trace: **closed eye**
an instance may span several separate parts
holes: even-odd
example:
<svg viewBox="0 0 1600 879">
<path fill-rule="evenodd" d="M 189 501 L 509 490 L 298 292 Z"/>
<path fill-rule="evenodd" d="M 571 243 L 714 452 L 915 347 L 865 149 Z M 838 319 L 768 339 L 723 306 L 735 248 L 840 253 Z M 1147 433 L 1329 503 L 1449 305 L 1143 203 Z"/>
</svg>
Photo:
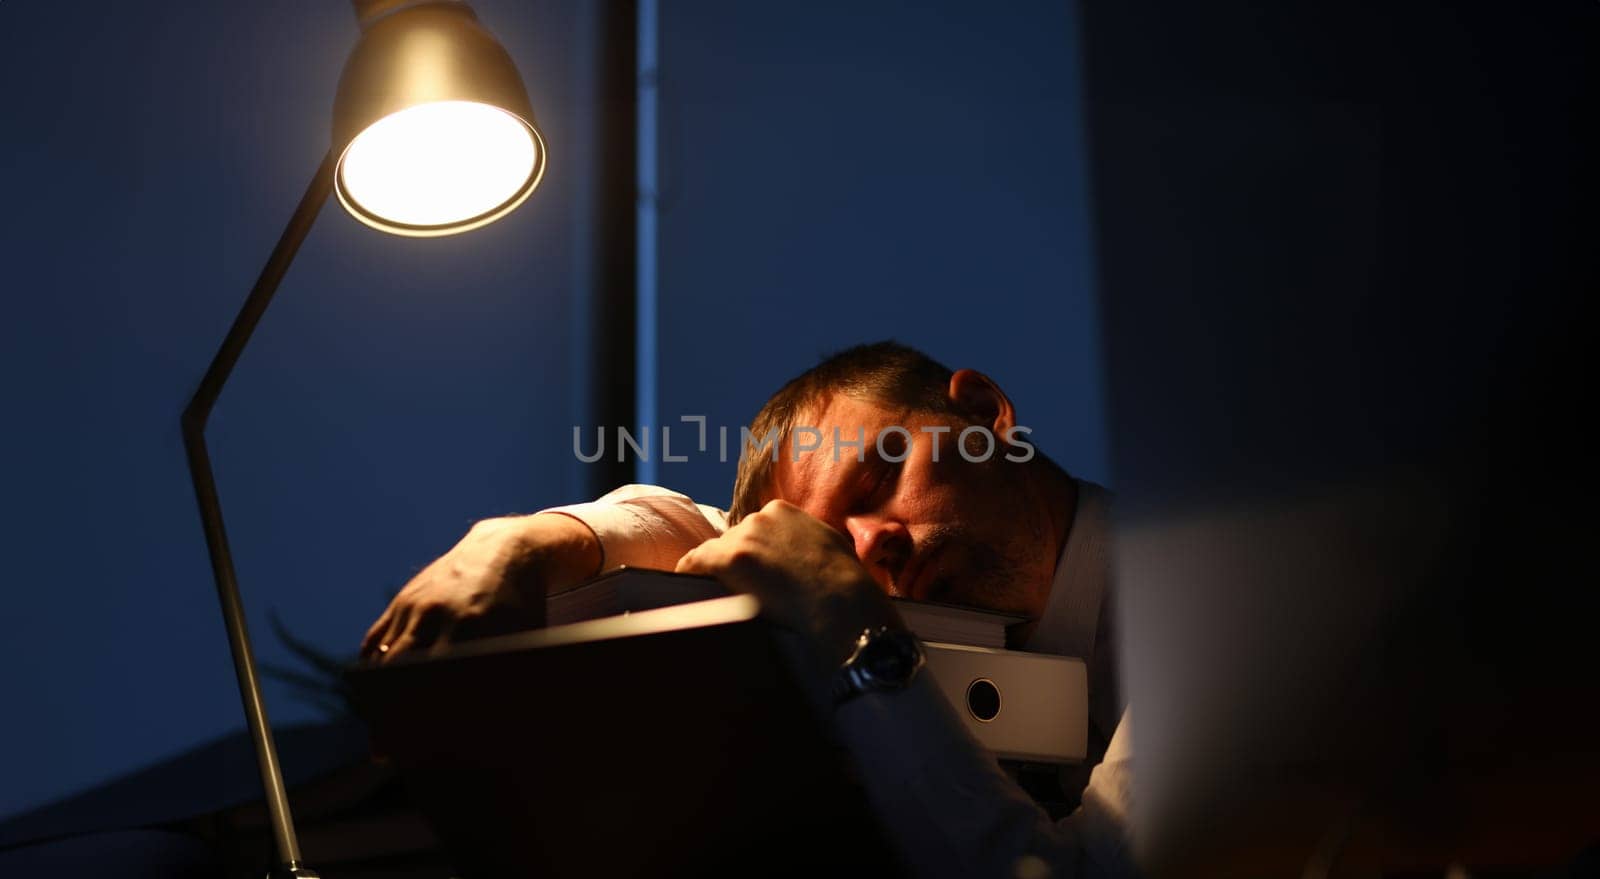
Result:
<svg viewBox="0 0 1600 879">
<path fill-rule="evenodd" d="M 863 505 L 874 506 L 884 498 L 891 494 L 901 472 L 901 463 L 873 457 L 870 461 L 865 479 L 866 487 L 862 495 Z"/>
<path fill-rule="evenodd" d="M 908 454 L 906 435 L 899 430 L 887 430 L 876 437 L 876 441 L 870 444 L 867 459 L 870 475 L 868 479 L 869 487 L 865 494 L 863 503 L 875 507 L 891 494 L 902 470 L 902 465 Z"/>
</svg>

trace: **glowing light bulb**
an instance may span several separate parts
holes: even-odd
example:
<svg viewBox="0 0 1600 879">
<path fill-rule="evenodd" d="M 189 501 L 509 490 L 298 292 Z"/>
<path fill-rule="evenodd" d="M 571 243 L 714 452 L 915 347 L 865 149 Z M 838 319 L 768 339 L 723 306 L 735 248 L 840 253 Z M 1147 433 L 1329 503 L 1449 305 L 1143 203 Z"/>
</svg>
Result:
<svg viewBox="0 0 1600 879">
<path fill-rule="evenodd" d="M 530 193 L 542 168 L 540 152 L 542 146 L 533 130 L 519 118 L 490 105 L 464 101 L 448 101 L 413 106 L 380 119 L 361 132 L 348 146 L 339 166 L 340 195 L 355 208 L 384 222 L 413 227 L 444 227 L 448 231 L 461 231 L 488 221 L 511 209 Z M 449 227 L 476 219 L 481 220 L 455 230 Z"/>
</svg>

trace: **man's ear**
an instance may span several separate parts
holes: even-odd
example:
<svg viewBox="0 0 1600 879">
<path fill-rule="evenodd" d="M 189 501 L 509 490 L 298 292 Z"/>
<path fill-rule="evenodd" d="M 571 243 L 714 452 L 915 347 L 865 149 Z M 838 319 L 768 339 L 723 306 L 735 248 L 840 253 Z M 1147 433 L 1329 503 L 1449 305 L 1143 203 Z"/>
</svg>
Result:
<svg viewBox="0 0 1600 879">
<path fill-rule="evenodd" d="M 995 382 L 986 375 L 971 369 L 962 369 L 955 372 L 950 379 L 948 396 L 960 411 L 967 413 L 974 421 L 987 426 L 997 437 L 1006 437 L 1010 429 L 1016 425 L 1015 414 L 1011 401 Z"/>
</svg>

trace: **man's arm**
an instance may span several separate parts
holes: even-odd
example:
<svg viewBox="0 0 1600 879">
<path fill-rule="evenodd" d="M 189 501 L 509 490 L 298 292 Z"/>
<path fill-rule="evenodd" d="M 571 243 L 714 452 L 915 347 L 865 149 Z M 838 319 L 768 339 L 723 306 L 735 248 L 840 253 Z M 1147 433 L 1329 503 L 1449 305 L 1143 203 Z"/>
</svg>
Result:
<svg viewBox="0 0 1600 879">
<path fill-rule="evenodd" d="M 839 707 L 833 716 L 836 733 L 852 754 L 873 808 L 915 876 L 1001 876 L 1108 877 L 1137 875 L 1127 834 L 1132 762 L 1129 724 L 1125 715 L 1102 762 L 1094 768 L 1078 809 L 1061 822 L 1054 822 L 999 767 L 996 760 L 975 741 L 931 680 L 924 675 L 903 692 L 863 694 Z"/>
<path fill-rule="evenodd" d="M 545 597 L 575 587 L 604 570 L 623 565 L 671 569 L 682 554 L 726 528 L 721 510 L 696 504 L 684 495 L 653 486 L 631 485 L 617 489 L 594 502 L 556 508 L 531 515 L 490 519 L 479 522 L 448 552 L 426 567 L 405 585 L 363 638 L 362 655 L 368 658 L 387 658 L 467 639 L 517 631 L 543 625 Z"/>
<path fill-rule="evenodd" d="M 592 575 L 624 565 L 628 566 L 671 570 L 685 553 L 726 530 L 726 514 L 722 510 L 693 502 L 688 496 L 656 486 L 636 484 L 620 487 L 593 502 L 553 508 L 543 512 L 567 515 L 585 524 L 597 540 L 602 552 L 602 559 Z"/>
<path fill-rule="evenodd" d="M 997 761 L 974 740 L 930 679 L 923 675 L 902 691 L 863 694 L 837 707 L 827 706 L 838 734 L 853 756 L 877 815 L 917 876 L 1118 876 L 1135 874 L 1124 832 L 1130 762 L 1126 723 L 1117 731 L 1105 760 L 1093 773 L 1080 810 L 1058 825 L 998 768 Z M 848 538 L 789 503 L 773 501 L 723 534 L 683 555 L 678 571 L 713 576 L 732 589 L 757 595 L 769 620 L 800 636 L 796 670 L 813 695 L 827 692 L 855 637 L 865 629 L 902 625 L 893 607 L 858 559 Z"/>
</svg>

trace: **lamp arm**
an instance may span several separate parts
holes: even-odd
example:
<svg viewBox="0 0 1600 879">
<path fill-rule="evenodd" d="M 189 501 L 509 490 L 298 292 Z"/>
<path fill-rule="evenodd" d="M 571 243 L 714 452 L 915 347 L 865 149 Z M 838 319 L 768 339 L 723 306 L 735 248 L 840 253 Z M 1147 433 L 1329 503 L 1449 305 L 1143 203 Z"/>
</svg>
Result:
<svg viewBox="0 0 1600 879">
<path fill-rule="evenodd" d="M 182 416 L 182 433 L 244 709 L 262 780 L 277 856 L 273 877 L 316 877 L 300 861 L 300 853 L 283 780 L 261 690 L 204 435 L 209 415 L 226 381 L 332 190 L 335 156 L 330 152 L 323 160 Z"/>
</svg>

